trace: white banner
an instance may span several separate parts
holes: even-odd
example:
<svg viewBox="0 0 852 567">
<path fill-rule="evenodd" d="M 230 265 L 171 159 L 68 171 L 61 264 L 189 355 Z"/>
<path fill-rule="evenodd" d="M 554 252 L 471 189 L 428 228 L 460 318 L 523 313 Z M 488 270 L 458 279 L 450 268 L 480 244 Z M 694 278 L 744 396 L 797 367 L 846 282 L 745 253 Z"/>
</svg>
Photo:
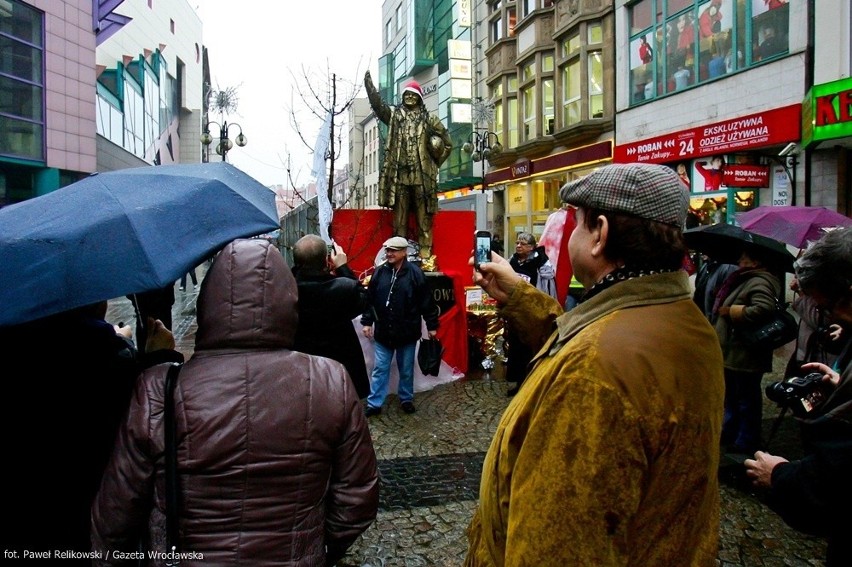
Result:
<svg viewBox="0 0 852 567">
<path fill-rule="evenodd" d="M 330 144 L 330 128 L 334 113 L 330 111 L 320 130 L 314 149 L 314 160 L 311 174 L 316 178 L 316 187 L 318 202 L 318 214 L 320 235 L 327 244 L 331 244 L 331 239 L 328 232 L 333 216 L 333 210 L 328 195 L 328 180 L 326 168 L 326 157 Z"/>
</svg>

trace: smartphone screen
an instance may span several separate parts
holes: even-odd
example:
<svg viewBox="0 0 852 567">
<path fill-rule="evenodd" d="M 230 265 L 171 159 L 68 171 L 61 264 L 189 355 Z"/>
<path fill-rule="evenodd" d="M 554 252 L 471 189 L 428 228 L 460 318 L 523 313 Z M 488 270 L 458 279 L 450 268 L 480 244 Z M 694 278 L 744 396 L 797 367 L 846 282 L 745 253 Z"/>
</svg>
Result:
<svg viewBox="0 0 852 567">
<path fill-rule="evenodd" d="M 477 231 L 475 237 L 475 265 L 478 266 L 484 263 L 490 262 L 491 258 L 491 236 L 489 232 L 485 231 Z"/>
</svg>

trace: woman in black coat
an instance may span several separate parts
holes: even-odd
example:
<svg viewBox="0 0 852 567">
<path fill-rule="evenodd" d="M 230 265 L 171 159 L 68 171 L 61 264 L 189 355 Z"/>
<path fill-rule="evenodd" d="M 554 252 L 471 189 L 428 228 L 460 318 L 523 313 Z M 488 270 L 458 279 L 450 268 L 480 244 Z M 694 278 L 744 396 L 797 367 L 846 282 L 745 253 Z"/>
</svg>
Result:
<svg viewBox="0 0 852 567">
<path fill-rule="evenodd" d="M 510 258 L 509 262 L 513 269 L 532 285 L 536 286 L 538 279 L 538 271 L 548 260 L 543 246 L 537 246 L 536 238 L 529 232 L 520 232 L 516 239 L 515 254 Z M 507 327 L 507 338 L 508 346 L 507 351 L 506 380 L 510 382 L 517 382 L 516 386 L 507 390 L 507 395 L 512 396 L 516 394 L 527 373 L 527 367 L 534 353 L 522 342 L 513 329 Z"/>
</svg>

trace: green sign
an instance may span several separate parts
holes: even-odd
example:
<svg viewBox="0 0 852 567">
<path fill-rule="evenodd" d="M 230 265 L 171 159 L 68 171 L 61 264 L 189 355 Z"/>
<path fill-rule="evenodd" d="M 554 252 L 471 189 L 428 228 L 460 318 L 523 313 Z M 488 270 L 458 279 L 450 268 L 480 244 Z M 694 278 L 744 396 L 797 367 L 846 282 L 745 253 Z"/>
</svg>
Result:
<svg viewBox="0 0 852 567">
<path fill-rule="evenodd" d="M 852 78 L 847 78 L 836 81 L 813 86 L 803 102 L 802 109 L 802 143 L 806 146 L 825 140 L 841 138 L 852 136 Z"/>
</svg>

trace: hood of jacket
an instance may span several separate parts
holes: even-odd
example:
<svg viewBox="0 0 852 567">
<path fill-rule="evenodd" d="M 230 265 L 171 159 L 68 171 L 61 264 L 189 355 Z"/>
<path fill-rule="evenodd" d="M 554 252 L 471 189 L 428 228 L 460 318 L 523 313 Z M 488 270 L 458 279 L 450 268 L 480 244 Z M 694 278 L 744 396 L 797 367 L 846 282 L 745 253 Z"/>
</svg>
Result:
<svg viewBox="0 0 852 567">
<path fill-rule="evenodd" d="M 269 242 L 262 239 L 238 239 L 227 245 L 217 256 L 203 281 L 197 302 L 197 319 L 196 350 L 223 348 L 292 348 L 298 322 L 296 281 L 278 249 Z"/>
</svg>

